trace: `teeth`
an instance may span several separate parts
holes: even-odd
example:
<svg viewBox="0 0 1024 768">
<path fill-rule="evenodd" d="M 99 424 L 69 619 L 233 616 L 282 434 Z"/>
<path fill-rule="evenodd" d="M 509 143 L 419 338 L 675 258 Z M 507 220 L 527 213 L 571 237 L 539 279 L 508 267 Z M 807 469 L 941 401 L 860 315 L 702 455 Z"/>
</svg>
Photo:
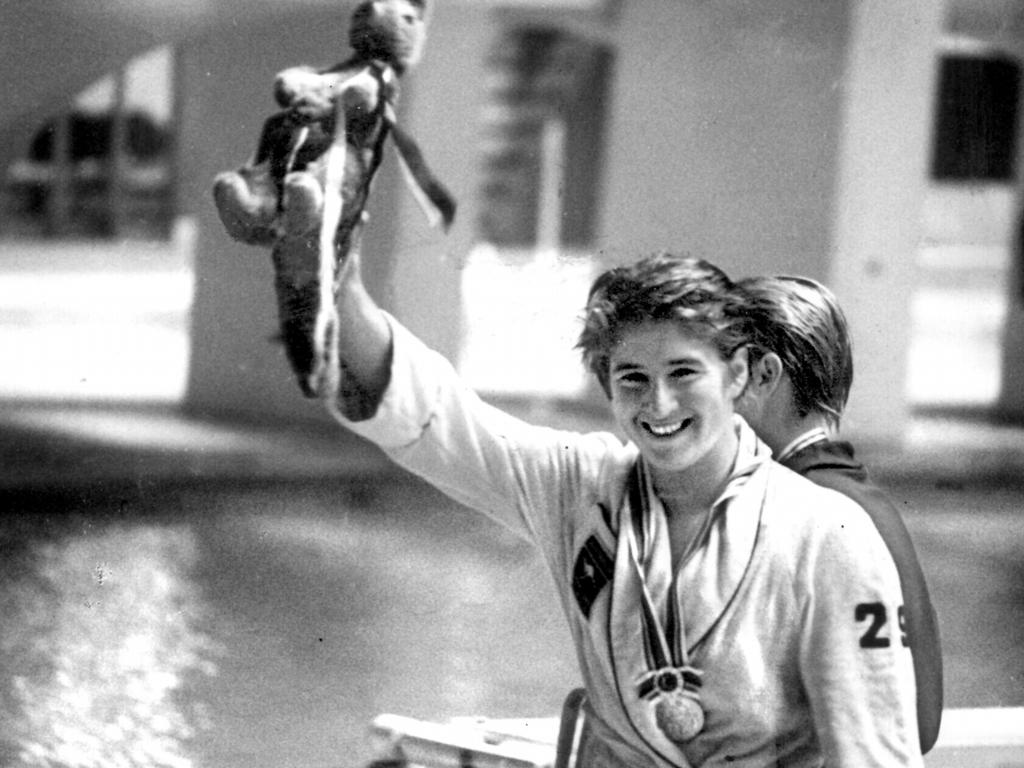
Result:
<svg viewBox="0 0 1024 768">
<path fill-rule="evenodd" d="M 680 430 L 684 423 L 680 421 L 672 424 L 664 425 L 657 425 L 649 424 L 648 427 L 653 434 L 660 436 L 666 436 Z"/>
</svg>

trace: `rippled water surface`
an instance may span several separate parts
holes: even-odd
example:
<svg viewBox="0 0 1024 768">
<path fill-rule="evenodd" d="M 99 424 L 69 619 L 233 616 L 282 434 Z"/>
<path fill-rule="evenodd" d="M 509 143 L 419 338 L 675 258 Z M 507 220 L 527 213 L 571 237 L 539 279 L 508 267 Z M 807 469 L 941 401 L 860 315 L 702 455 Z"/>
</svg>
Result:
<svg viewBox="0 0 1024 768">
<path fill-rule="evenodd" d="M 17 608 L 20 623 L 0 629 L 6 673 L 37 681 L 29 691 L 44 721 L 78 706 L 71 728 L 86 732 L 100 726 L 102 748 L 113 749 L 113 730 L 95 723 L 148 697 L 150 709 L 124 722 L 123 739 L 168 715 L 206 726 L 189 739 L 185 730 L 164 735 L 198 768 L 363 767 L 373 754 L 366 726 L 381 711 L 434 719 L 477 713 L 498 717 L 554 715 L 578 676 L 568 634 L 546 570 L 531 546 L 413 480 L 386 478 L 375 480 L 151 487 L 131 491 L 25 496 L 4 524 L 4 617 Z M 1024 522 L 1020 493 L 963 489 L 896 490 L 938 606 L 946 653 L 947 703 L 952 706 L 1024 705 Z M 43 686 L 41 670 L 59 656 L 77 676 Z M 34 658 L 36 679 L 22 672 Z"/>
</svg>

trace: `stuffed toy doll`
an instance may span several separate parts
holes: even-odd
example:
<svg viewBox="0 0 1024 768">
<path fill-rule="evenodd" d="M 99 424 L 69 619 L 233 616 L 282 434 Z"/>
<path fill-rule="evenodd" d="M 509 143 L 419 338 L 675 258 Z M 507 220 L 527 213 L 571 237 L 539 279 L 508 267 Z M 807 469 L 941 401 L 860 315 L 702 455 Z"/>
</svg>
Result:
<svg viewBox="0 0 1024 768">
<path fill-rule="evenodd" d="M 432 224 L 442 223 L 446 230 L 454 218 L 455 202 L 444 186 L 431 175 L 415 142 L 396 124 L 395 109 L 399 78 L 420 59 L 426 32 L 426 0 L 361 0 L 353 11 L 348 35 L 353 54 L 339 65 L 323 70 L 295 66 L 277 74 L 274 97 L 283 109 L 265 121 L 253 160 L 238 170 L 220 173 L 214 181 L 214 199 L 221 220 L 230 237 L 244 243 L 271 247 L 281 335 L 289 361 L 306 397 L 335 397 L 338 393 L 340 370 L 333 345 L 335 324 L 334 279 L 341 258 L 349 252 L 354 228 L 366 218 L 364 212 L 387 138 L 391 137 L 407 182 Z"/>
</svg>

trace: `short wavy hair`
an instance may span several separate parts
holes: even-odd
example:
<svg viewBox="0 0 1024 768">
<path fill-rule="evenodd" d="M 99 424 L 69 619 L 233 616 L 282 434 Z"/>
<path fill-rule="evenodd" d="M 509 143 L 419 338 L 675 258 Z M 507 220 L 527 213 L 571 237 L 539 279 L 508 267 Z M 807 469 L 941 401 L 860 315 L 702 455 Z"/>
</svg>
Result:
<svg viewBox="0 0 1024 768">
<path fill-rule="evenodd" d="M 610 356 L 624 329 L 649 321 L 672 320 L 714 347 L 725 361 L 747 342 L 744 326 L 743 303 L 734 284 L 724 271 L 704 259 L 661 252 L 643 258 L 632 264 L 609 269 L 597 278 L 590 289 L 583 318 L 583 328 L 576 346 L 581 350 L 585 367 L 595 375 L 606 395 L 611 396 L 609 365 Z"/>
<path fill-rule="evenodd" d="M 750 362 L 754 363 L 769 351 L 778 355 L 793 387 L 795 411 L 802 417 L 812 413 L 822 413 L 834 427 L 838 425 L 849 396 L 854 374 L 852 348 L 847 320 L 833 292 L 815 279 L 792 276 L 743 278 L 737 284 L 743 296 L 750 329 Z"/>
</svg>

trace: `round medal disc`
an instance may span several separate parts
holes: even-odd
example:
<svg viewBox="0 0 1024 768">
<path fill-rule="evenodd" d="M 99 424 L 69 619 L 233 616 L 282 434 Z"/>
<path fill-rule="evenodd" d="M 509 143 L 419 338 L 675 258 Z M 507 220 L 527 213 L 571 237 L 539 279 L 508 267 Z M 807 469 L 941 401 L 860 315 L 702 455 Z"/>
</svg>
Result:
<svg viewBox="0 0 1024 768">
<path fill-rule="evenodd" d="M 671 741 L 679 743 L 688 741 L 696 736 L 702 730 L 704 723 L 704 712 L 695 694 L 681 689 L 677 689 L 658 697 L 655 714 L 657 725 Z"/>
</svg>

